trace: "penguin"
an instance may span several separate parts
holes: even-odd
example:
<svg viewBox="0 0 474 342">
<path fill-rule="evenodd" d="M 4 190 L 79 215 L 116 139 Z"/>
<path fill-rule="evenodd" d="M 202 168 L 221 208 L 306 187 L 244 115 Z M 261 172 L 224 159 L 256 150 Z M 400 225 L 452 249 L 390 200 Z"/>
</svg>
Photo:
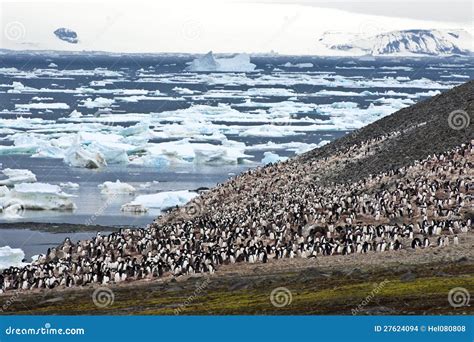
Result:
<svg viewBox="0 0 474 342">
<path fill-rule="evenodd" d="M 422 243 L 420 239 L 419 238 L 415 238 L 415 240 L 414 238 L 411 244 L 411 247 L 414 249 L 418 248 L 416 247 L 421 247 L 422 245 Z"/>
</svg>

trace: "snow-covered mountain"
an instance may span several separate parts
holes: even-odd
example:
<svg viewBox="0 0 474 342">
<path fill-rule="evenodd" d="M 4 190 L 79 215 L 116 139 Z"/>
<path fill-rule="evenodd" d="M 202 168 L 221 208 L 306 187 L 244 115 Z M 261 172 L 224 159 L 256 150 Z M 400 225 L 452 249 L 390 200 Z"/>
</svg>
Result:
<svg viewBox="0 0 474 342">
<path fill-rule="evenodd" d="M 429 30 L 414 29 L 410 30 L 393 31 L 385 33 L 381 33 L 374 36 L 365 36 L 361 34 L 349 34 L 330 32 L 326 32 L 318 41 L 329 48 L 340 52 L 344 51 L 351 55 L 398 56 L 408 56 L 417 55 L 438 56 L 461 55 L 466 56 L 473 55 L 474 47 L 473 37 L 467 32 L 463 30 Z"/>
</svg>

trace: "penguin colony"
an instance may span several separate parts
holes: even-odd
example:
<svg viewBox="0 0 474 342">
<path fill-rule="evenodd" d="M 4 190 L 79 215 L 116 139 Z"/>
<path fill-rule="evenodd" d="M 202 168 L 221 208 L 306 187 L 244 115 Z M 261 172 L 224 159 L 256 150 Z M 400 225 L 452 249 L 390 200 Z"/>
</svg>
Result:
<svg viewBox="0 0 474 342">
<path fill-rule="evenodd" d="M 328 158 L 307 162 L 295 159 L 250 170 L 201 195 L 186 205 L 158 218 L 145 229 L 122 229 L 107 236 L 98 233 L 94 238 L 74 243 L 68 238 L 58 247 L 50 249 L 36 261 L 24 267 L 11 267 L 2 271 L 0 278 L 0 291 L 24 290 L 117 283 L 135 280 L 200 273 L 214 273 L 218 265 L 243 262 L 254 263 L 285 258 L 312 258 L 338 254 L 373 253 L 410 248 L 418 249 L 435 248 L 458 244 L 465 234 L 470 232 L 472 223 L 473 165 L 474 141 L 457 147 L 445 153 L 428 157 L 409 166 L 370 176 L 355 183 L 322 185 L 312 176 L 330 171 L 349 161 L 353 162 L 373 152 L 382 141 L 389 139 L 387 135 L 351 147 Z"/>
</svg>

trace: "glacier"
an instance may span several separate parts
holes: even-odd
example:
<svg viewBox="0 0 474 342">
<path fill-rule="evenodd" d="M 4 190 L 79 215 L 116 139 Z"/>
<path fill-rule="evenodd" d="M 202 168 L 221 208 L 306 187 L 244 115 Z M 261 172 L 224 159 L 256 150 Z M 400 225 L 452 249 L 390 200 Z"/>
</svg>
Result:
<svg viewBox="0 0 474 342">
<path fill-rule="evenodd" d="M 464 30 L 438 30 L 412 29 L 406 30 L 392 31 L 378 34 L 373 36 L 367 36 L 359 34 L 345 34 L 338 32 L 327 32 L 318 40 L 331 49 L 334 50 L 347 52 L 353 55 L 392 56 L 473 56 L 473 38 L 470 33 Z"/>
</svg>

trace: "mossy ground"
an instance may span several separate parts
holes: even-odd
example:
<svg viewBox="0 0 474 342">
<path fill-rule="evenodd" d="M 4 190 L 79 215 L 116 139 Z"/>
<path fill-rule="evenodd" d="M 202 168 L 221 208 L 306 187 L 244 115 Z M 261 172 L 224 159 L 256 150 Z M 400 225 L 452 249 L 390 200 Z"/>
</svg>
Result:
<svg viewBox="0 0 474 342">
<path fill-rule="evenodd" d="M 448 292 L 455 287 L 462 287 L 474 294 L 474 264 L 466 263 L 451 263 L 414 266 L 409 269 L 394 270 L 389 268 L 373 270 L 355 269 L 343 272 L 337 271 L 320 270 L 313 267 L 302 271 L 265 273 L 258 268 L 254 274 L 238 274 L 214 275 L 209 278 L 203 277 L 193 277 L 181 280 L 142 282 L 113 287 L 114 303 L 104 308 L 97 308 L 92 300 L 93 288 L 57 290 L 42 293 L 20 293 L 4 311 L 3 314 L 106 314 L 172 315 L 176 314 L 189 315 L 268 314 L 275 315 L 316 314 L 320 315 L 331 314 L 351 315 L 380 314 L 474 314 L 474 306 L 466 306 L 454 308 L 448 303 Z M 270 294 L 276 287 L 286 287 L 291 293 L 291 303 L 282 307 L 275 307 L 270 300 Z M 8 295 L 3 295 L 4 305 L 8 299 Z"/>
</svg>

